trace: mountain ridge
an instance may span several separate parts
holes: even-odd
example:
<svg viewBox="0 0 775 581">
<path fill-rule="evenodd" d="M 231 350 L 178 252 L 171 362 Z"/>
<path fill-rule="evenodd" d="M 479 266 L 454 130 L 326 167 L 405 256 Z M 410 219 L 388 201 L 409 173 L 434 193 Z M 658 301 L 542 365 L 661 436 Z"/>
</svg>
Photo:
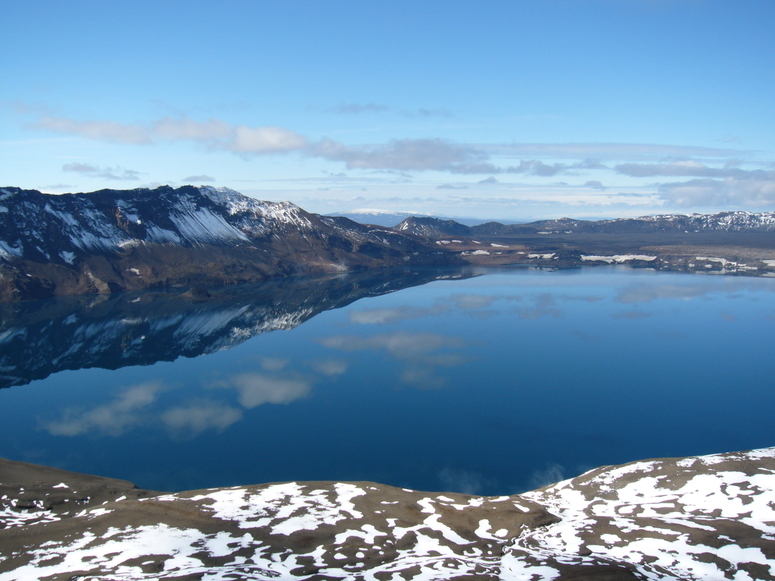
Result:
<svg viewBox="0 0 775 581">
<path fill-rule="evenodd" d="M 51 195 L 19 188 L 1 188 L 0 198 L 0 301 L 40 298 L 57 295 L 103 293 L 174 286 L 211 286 L 260 281 L 293 274 L 331 273 L 389 266 L 451 264 L 460 261 L 419 239 L 384 228 L 362 225 L 345 218 L 324 217 L 310 213 L 289 202 L 263 202 L 227 189 L 186 186 L 175 189 L 165 185 L 154 189 L 106 190 L 90 193 Z"/>
<path fill-rule="evenodd" d="M 176 287 L 211 287 L 256 282 L 296 274 L 322 274 L 390 267 L 455 266 L 464 265 L 575 268 L 584 265 L 623 263 L 662 270 L 775 277 L 775 212 L 724 212 L 716 214 L 663 215 L 595 221 L 565 218 L 521 224 L 486 223 L 469 227 L 456 221 L 424 216 L 407 218 L 394 227 L 361 224 L 347 218 L 315 215 L 289 202 L 271 202 L 254 199 L 227 188 L 161 186 L 154 189 L 114 190 L 56 195 L 13 187 L 0 188 L 0 303 L 73 294 L 97 294 Z"/>
</svg>

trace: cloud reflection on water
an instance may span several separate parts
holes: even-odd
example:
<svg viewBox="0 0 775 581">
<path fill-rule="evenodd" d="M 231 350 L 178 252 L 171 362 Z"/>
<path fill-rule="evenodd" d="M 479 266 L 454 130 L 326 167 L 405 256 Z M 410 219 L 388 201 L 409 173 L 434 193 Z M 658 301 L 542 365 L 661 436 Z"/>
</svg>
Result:
<svg viewBox="0 0 775 581">
<path fill-rule="evenodd" d="M 311 366 L 313 370 L 325 376 L 332 377 L 338 376 L 344 374 L 348 368 L 348 364 L 346 361 L 338 359 L 319 359 L 311 362 Z"/>
<path fill-rule="evenodd" d="M 398 331 L 366 337 L 347 335 L 336 335 L 320 339 L 319 342 L 326 347 L 343 351 L 359 351 L 368 349 L 375 350 L 385 350 L 391 355 L 401 359 L 407 359 L 411 360 L 421 358 L 434 351 L 447 347 L 458 348 L 462 347 L 462 342 L 459 338 L 433 333 L 410 333 L 403 331 Z"/>
<path fill-rule="evenodd" d="M 264 374 L 252 372 L 234 375 L 223 381 L 217 382 L 216 387 L 231 387 L 237 390 L 239 404 L 248 409 L 254 408 L 266 403 L 281 404 L 286 404 L 308 395 L 312 387 L 312 383 L 304 379 L 271 377 Z"/>
<path fill-rule="evenodd" d="M 446 380 L 436 374 L 436 367 L 458 365 L 465 362 L 466 358 L 461 353 L 441 351 L 445 349 L 457 350 L 464 346 L 460 338 L 434 333 L 410 333 L 403 330 L 366 337 L 351 335 L 336 335 L 319 339 L 319 343 L 325 347 L 347 352 L 354 352 L 366 350 L 379 351 L 384 350 L 391 356 L 403 361 L 409 365 L 399 374 L 399 381 L 423 389 L 436 389 L 442 387 Z"/>
<path fill-rule="evenodd" d="M 619 290 L 615 298 L 617 302 L 624 304 L 632 304 L 652 302 L 665 299 L 680 299 L 689 300 L 697 298 L 703 298 L 708 299 L 714 296 L 724 296 L 731 299 L 738 298 L 744 298 L 745 293 L 760 292 L 773 293 L 773 287 L 767 283 L 766 279 L 751 279 L 727 277 L 722 278 L 712 275 L 706 275 L 708 280 L 702 281 L 700 275 L 686 278 L 688 283 L 679 284 L 675 283 L 670 284 L 660 283 L 659 279 L 644 281 L 637 284 L 630 284 Z"/>
<path fill-rule="evenodd" d="M 114 436 L 120 436 L 128 430 L 146 422 L 148 418 L 144 411 L 156 402 L 159 392 L 165 388 L 160 381 L 149 381 L 125 389 L 110 403 L 81 411 L 71 408 L 65 409 L 62 415 L 62 419 L 43 423 L 44 429 L 53 435 L 68 436 L 77 436 L 92 431 L 100 432 L 105 435 Z"/>
<path fill-rule="evenodd" d="M 429 308 L 418 308 L 405 306 L 396 308 L 382 308 L 368 309 L 357 311 L 350 311 L 348 315 L 350 323 L 356 324 L 373 325 L 389 324 L 436 314 L 449 310 L 449 306 L 439 305 Z"/>
<path fill-rule="evenodd" d="M 209 400 L 192 400 L 182 406 L 172 408 L 161 414 L 161 421 L 172 431 L 178 433 L 184 433 L 188 435 L 196 435 L 209 429 L 214 429 L 221 432 L 234 423 L 243 419 L 243 412 L 239 409 L 219 401 Z"/>
</svg>

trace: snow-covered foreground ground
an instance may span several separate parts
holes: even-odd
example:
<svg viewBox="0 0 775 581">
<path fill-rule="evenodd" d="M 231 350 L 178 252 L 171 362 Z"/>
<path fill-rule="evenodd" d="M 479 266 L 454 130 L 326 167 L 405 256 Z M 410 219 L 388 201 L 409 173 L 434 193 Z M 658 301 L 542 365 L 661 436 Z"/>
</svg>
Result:
<svg viewBox="0 0 775 581">
<path fill-rule="evenodd" d="M 0 581 L 35 579 L 256 579 L 354 579 L 394 580 L 502 579 L 525 580 L 581 579 L 609 580 L 628 579 L 723 580 L 775 579 L 775 447 L 747 452 L 637 462 L 615 467 L 604 467 L 536 491 L 508 497 L 480 497 L 448 493 L 425 493 L 370 483 L 298 482 L 161 494 L 138 490 L 129 483 L 0 460 Z"/>
</svg>

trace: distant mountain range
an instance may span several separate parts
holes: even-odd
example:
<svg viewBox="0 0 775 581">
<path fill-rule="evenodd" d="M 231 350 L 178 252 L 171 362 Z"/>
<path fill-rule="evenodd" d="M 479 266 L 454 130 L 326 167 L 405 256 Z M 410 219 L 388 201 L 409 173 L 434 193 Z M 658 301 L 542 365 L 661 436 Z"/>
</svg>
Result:
<svg viewBox="0 0 775 581">
<path fill-rule="evenodd" d="M 507 236 L 525 234 L 575 234 L 588 233 L 611 234 L 631 234 L 665 232 L 692 233 L 703 232 L 775 232 L 775 212 L 754 213 L 742 211 L 717 213 L 711 215 L 703 214 L 679 215 L 672 214 L 594 221 L 588 221 L 565 218 L 516 224 L 505 224 L 497 222 L 489 222 L 471 226 L 467 226 L 455 221 L 429 217 L 408 217 L 394 227 L 395 231 L 406 232 L 428 237 L 458 236 L 477 237 Z"/>
<path fill-rule="evenodd" d="M 90 193 L 54 195 L 12 187 L 0 188 L 0 302 L 73 294 L 89 294 L 172 287 L 208 287 L 259 281 L 295 274 L 327 273 L 400 266 L 446 266 L 470 263 L 488 265 L 528 265 L 563 268 L 589 264 L 625 262 L 663 269 L 768 275 L 775 274 L 775 213 L 726 212 L 712 215 L 666 215 L 627 219 L 592 221 L 564 219 L 518 224 L 487 223 L 472 225 L 431 217 L 408 217 L 392 228 L 310 213 L 288 202 L 263 202 L 224 188 L 184 186 L 176 189 L 164 186 L 154 189 L 106 190 Z"/>
<path fill-rule="evenodd" d="M 350 212 L 346 212 L 329 214 L 329 216 L 344 217 L 363 224 L 368 224 L 389 227 L 394 227 L 404 220 L 411 217 L 431 217 L 428 215 L 419 213 L 386 211 L 378 209 L 363 209 Z M 481 219 L 467 218 L 454 218 L 456 222 L 469 226 L 474 226 L 490 221 Z M 512 224 L 517 222 L 509 221 L 505 221 L 506 224 Z"/>
</svg>

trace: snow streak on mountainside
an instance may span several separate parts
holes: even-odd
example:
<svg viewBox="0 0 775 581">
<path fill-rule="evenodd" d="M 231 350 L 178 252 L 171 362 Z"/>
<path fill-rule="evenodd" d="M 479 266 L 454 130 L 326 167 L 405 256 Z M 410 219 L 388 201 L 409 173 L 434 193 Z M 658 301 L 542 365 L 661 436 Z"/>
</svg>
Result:
<svg viewBox="0 0 775 581">
<path fill-rule="evenodd" d="M 54 196 L 12 188 L 0 189 L 0 220 L 3 236 L 0 246 L 6 255 L 28 258 L 45 259 L 52 262 L 71 263 L 73 254 L 91 251 L 115 252 L 131 244 L 147 243 L 158 244 L 172 243 L 184 246 L 211 244 L 231 244 L 294 229 L 308 234 L 315 228 L 306 212 L 288 202 L 276 203 L 256 200 L 227 189 L 183 187 L 177 190 L 164 186 L 154 190 L 142 189 L 123 191 L 104 190 L 90 194 L 69 194 Z"/>
</svg>

